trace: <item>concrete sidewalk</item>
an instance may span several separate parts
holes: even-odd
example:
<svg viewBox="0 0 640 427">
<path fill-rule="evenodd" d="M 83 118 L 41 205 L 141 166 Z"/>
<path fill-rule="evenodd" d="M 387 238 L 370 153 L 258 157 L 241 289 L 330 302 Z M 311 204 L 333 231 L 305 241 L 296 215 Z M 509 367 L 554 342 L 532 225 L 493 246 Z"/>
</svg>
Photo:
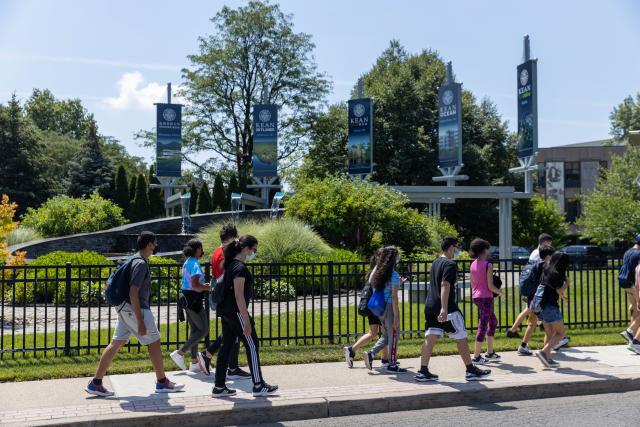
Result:
<svg viewBox="0 0 640 427">
<path fill-rule="evenodd" d="M 464 379 L 464 368 L 458 356 L 444 356 L 433 358 L 430 369 L 441 377 L 438 383 L 414 383 L 413 376 L 419 368 L 419 359 L 401 359 L 402 366 L 410 369 L 408 374 L 389 375 L 380 370 L 368 371 L 360 360 L 352 370 L 343 363 L 322 363 L 305 365 L 269 366 L 262 368 L 267 382 L 280 385 L 280 394 L 269 398 L 253 398 L 250 392 L 251 383 L 245 380 L 230 385 L 239 389 L 238 396 L 223 399 L 210 397 L 214 377 L 180 372 L 169 373 L 169 379 L 187 384 L 183 392 L 169 395 L 154 394 L 154 373 L 108 376 L 104 384 L 117 392 L 114 398 L 98 398 L 87 395 L 83 390 L 90 379 L 82 378 L 0 384 L 0 425 L 7 425 L 186 425 L 224 425 L 279 421 L 474 404 L 546 397 L 619 392 L 640 389 L 640 356 L 628 351 L 625 346 L 567 348 L 553 357 L 562 364 L 558 370 L 543 369 L 536 356 L 519 356 L 514 352 L 502 353 L 502 363 L 491 364 L 492 376 L 488 381 L 467 383 Z"/>
</svg>

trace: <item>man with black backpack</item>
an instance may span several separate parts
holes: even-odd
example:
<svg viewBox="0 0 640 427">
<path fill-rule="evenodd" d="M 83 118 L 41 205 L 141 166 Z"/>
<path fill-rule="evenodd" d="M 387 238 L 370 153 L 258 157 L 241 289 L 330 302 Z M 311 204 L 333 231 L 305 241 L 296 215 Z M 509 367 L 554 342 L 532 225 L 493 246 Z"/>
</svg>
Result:
<svg viewBox="0 0 640 427">
<path fill-rule="evenodd" d="M 148 346 L 149 355 L 156 374 L 157 381 L 155 389 L 155 393 L 173 393 L 183 389 L 184 385 L 175 383 L 167 379 L 165 374 L 159 333 L 154 316 L 150 309 L 151 278 L 148 262 L 149 257 L 157 252 L 158 246 L 155 234 L 149 231 L 143 231 L 138 237 L 137 242 L 138 252 L 117 269 L 108 280 L 106 292 L 107 302 L 114 306 L 119 315 L 112 340 L 102 354 L 95 376 L 85 389 L 89 394 L 105 397 L 115 394 L 104 387 L 102 380 L 117 353 L 122 346 L 127 343 L 132 335 L 136 337 L 140 344 Z"/>
<path fill-rule="evenodd" d="M 620 334 L 631 344 L 638 331 L 640 324 L 640 312 L 638 309 L 638 293 L 635 281 L 636 268 L 640 262 L 640 233 L 636 237 L 634 246 L 627 250 L 623 257 L 623 263 L 619 271 L 618 283 L 620 287 L 624 290 L 627 295 L 629 303 L 629 309 L 631 313 L 631 321 L 629 327 Z"/>
</svg>

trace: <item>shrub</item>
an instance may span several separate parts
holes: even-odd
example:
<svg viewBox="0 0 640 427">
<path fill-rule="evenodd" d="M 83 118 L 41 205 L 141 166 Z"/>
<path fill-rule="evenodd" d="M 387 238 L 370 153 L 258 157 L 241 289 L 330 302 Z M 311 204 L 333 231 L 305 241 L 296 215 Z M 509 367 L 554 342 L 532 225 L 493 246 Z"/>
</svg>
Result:
<svg viewBox="0 0 640 427">
<path fill-rule="evenodd" d="M 52 237 L 87 232 L 93 232 L 111 228 L 121 225 L 126 222 L 122 214 L 122 209 L 114 203 L 103 198 L 96 193 L 86 198 L 73 198 L 66 196 L 57 196 L 50 199 L 37 209 L 29 208 L 23 220 L 22 225 L 35 229 L 45 237 Z"/>
<path fill-rule="evenodd" d="M 273 301 L 290 301 L 296 299 L 296 289 L 286 281 L 282 280 L 257 280 L 255 290 L 254 288 L 255 298 Z"/>
<path fill-rule="evenodd" d="M 27 227 L 20 226 L 7 234 L 6 239 L 7 244 L 10 246 L 42 239 L 42 235 L 34 229 Z"/>
<path fill-rule="evenodd" d="M 152 281 L 151 282 L 151 291 L 150 300 L 151 304 L 158 303 L 176 302 L 178 297 L 179 290 L 181 287 L 181 279 L 182 275 L 181 266 L 178 262 L 170 258 L 154 256 L 149 258 Z"/>
<path fill-rule="evenodd" d="M 256 262 L 281 262 L 294 253 L 304 252 L 319 256 L 330 253 L 330 248 L 316 232 L 302 221 L 292 218 L 283 218 L 278 220 L 250 221 L 242 221 L 237 225 L 239 234 L 251 234 L 258 239 L 259 245 Z M 216 223 L 206 228 L 199 236 L 203 243 L 206 253 L 211 253 L 220 244 L 219 231 L 224 223 Z"/>
</svg>

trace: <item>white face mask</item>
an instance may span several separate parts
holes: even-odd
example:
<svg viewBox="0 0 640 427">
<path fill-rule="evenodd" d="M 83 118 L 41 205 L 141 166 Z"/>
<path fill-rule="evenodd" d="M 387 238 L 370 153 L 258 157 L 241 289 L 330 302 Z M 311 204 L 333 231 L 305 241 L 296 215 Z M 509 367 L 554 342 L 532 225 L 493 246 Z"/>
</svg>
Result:
<svg viewBox="0 0 640 427">
<path fill-rule="evenodd" d="M 250 261 L 256 258 L 256 253 L 257 252 L 253 251 L 248 255 L 247 254 L 246 260 L 249 261 Z"/>
</svg>

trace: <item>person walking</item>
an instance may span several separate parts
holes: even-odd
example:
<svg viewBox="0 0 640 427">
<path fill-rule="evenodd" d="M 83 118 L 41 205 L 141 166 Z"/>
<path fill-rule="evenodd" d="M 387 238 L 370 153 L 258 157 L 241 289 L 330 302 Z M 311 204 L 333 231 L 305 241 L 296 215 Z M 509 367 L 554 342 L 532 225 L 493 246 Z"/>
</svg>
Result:
<svg viewBox="0 0 640 427">
<path fill-rule="evenodd" d="M 439 339 L 445 332 L 456 341 L 458 352 L 466 368 L 466 380 L 471 381 L 481 380 L 488 377 L 492 371 L 488 369 L 482 369 L 472 364 L 467 338 L 464 319 L 457 305 L 457 266 L 453 259 L 459 251 L 457 238 L 452 236 L 446 236 L 441 243 L 442 255 L 433 262 L 430 272 L 430 277 L 425 304 L 425 320 L 426 326 L 425 341 L 422 347 L 421 364 L 420 372 L 414 377 L 416 382 L 438 381 L 438 376 L 430 372 L 428 367 L 433 349 Z"/>
<path fill-rule="evenodd" d="M 255 328 L 255 324 L 248 311 L 248 305 L 253 296 L 254 278 L 244 262 L 255 258 L 258 245 L 257 239 L 250 235 L 244 235 L 237 240 L 233 240 L 224 246 L 224 292 L 223 299 L 218 308 L 218 313 L 222 318 L 222 331 L 223 343 L 217 357 L 215 376 L 215 385 L 212 391 L 214 397 L 232 395 L 237 391 L 226 387 L 226 379 L 231 349 L 236 339 L 241 338 L 244 344 L 254 386 L 252 391 L 254 396 L 264 396 L 276 393 L 278 389 L 278 385 L 270 385 L 265 382 L 262 376 L 259 353 L 259 343 Z"/>
<path fill-rule="evenodd" d="M 141 345 L 148 346 L 148 351 L 156 376 L 155 393 L 170 393 L 177 392 L 183 389 L 185 385 L 171 382 L 165 374 L 159 333 L 154 316 L 150 309 L 151 278 L 148 262 L 149 257 L 157 252 L 158 246 L 155 234 L 149 231 L 144 231 L 137 237 L 137 244 L 138 252 L 127 262 L 131 262 L 128 298 L 116 308 L 118 316 L 114 334 L 111 342 L 105 349 L 102 354 L 94 377 L 85 389 L 86 393 L 104 397 L 115 394 L 103 386 L 103 378 L 117 353 L 123 345 L 127 343 L 133 334 Z"/>
<path fill-rule="evenodd" d="M 545 340 L 543 349 L 535 354 L 545 366 L 551 368 L 555 368 L 559 367 L 559 363 L 550 358 L 552 349 L 557 349 L 557 345 L 565 335 L 565 329 L 562 314 L 559 307 L 559 297 L 567 298 L 564 292 L 569 287 L 569 280 L 567 275 L 567 271 L 569 264 L 569 256 L 561 252 L 556 252 L 551 257 L 549 263 L 544 266 L 542 275 L 541 284 L 545 288 L 540 303 L 541 315 L 545 331 Z"/>
<path fill-rule="evenodd" d="M 358 339 L 356 343 L 351 346 L 344 346 L 343 351 L 346 363 L 349 368 L 353 368 L 353 364 L 357 350 L 365 345 L 379 335 L 380 327 L 382 323 L 379 317 L 370 313 L 366 316 L 369 324 L 369 331 Z M 365 278 L 366 280 L 365 286 L 371 287 L 371 277 L 375 269 L 381 251 L 379 248 L 370 259 L 370 263 L 369 270 Z M 384 367 L 389 364 L 387 346 L 381 350 L 382 356 L 381 361 Z"/>
<path fill-rule="evenodd" d="M 366 367 L 371 370 L 375 357 L 382 349 L 387 348 L 389 360 L 386 370 L 390 373 L 407 373 L 406 369 L 400 368 L 397 362 L 397 345 L 399 321 L 398 291 L 402 281 L 400 275 L 395 269 L 396 266 L 399 262 L 399 254 L 396 246 L 387 246 L 381 252 L 377 264 L 371 278 L 371 284 L 373 289 L 384 292 L 384 299 L 386 304 L 384 312 L 380 319 L 383 325 L 383 330 L 382 335 L 374 345 L 370 352 L 364 352 L 363 356 Z"/>
<path fill-rule="evenodd" d="M 470 245 L 470 252 L 472 257 L 475 258 L 470 267 L 472 298 L 473 302 L 478 308 L 479 318 L 476 336 L 474 357 L 472 363 L 482 365 L 487 363 L 500 361 L 501 357 L 495 352 L 493 347 L 495 332 L 497 324 L 497 319 L 494 313 L 494 296 L 500 296 L 503 292 L 494 286 L 493 279 L 493 266 L 489 260 L 490 254 L 490 243 L 482 239 L 474 239 Z M 487 343 L 487 353 L 483 356 L 481 355 L 482 345 L 486 337 Z"/>
<path fill-rule="evenodd" d="M 640 233 L 635 238 L 635 244 L 624 253 L 622 266 L 619 271 L 618 281 L 620 288 L 622 288 L 626 294 L 629 302 L 629 310 L 631 314 L 631 320 L 629 326 L 621 334 L 625 339 L 629 343 L 633 341 L 634 337 L 640 329 L 640 310 L 638 309 L 640 302 L 637 297 L 638 295 L 638 284 L 635 273 L 637 267 L 640 263 Z"/>
<path fill-rule="evenodd" d="M 635 285 L 633 289 L 637 290 L 636 291 L 635 300 L 636 304 L 635 309 L 636 311 L 640 311 L 640 265 L 639 263 L 635 270 Z M 640 329 L 639 327 L 635 335 L 628 345 L 628 349 L 640 355 Z"/>
</svg>

